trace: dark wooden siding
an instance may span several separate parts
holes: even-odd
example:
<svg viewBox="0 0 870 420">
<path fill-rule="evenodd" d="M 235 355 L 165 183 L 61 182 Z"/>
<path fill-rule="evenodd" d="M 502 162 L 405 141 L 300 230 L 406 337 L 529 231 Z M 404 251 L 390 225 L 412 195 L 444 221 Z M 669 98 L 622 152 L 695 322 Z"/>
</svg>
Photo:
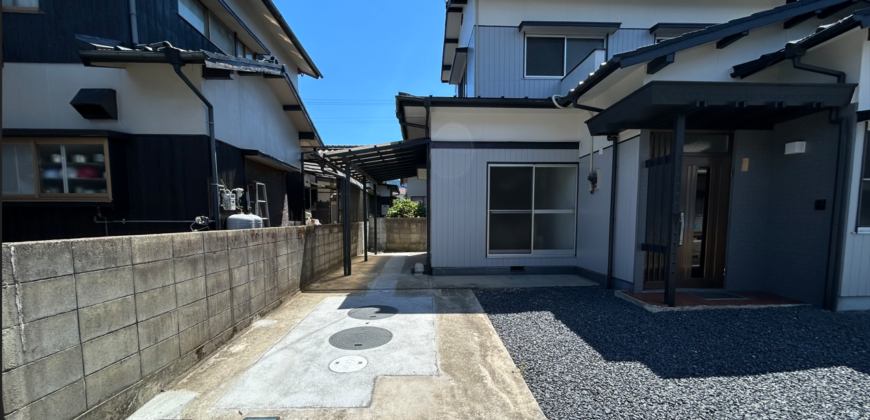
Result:
<svg viewBox="0 0 870 420">
<path fill-rule="evenodd" d="M 40 0 L 41 13 L 36 14 L 24 13 L 3 13 L 3 62 L 80 62 L 75 41 L 75 34 L 89 35 L 121 41 L 126 45 L 131 45 L 131 36 L 128 1 L 124 0 Z"/>
<path fill-rule="evenodd" d="M 208 138 L 204 136 L 132 136 L 127 140 L 110 140 L 110 163 L 112 167 L 112 186 L 113 200 L 112 204 L 46 203 L 3 203 L 3 241 L 25 241 L 103 236 L 107 234 L 106 225 L 95 223 L 94 218 L 98 213 L 110 220 L 171 220 L 179 223 L 113 223 L 108 225 L 108 235 L 127 235 L 189 231 L 189 222 L 197 216 L 210 214 L 210 173 L 208 157 Z"/>
<path fill-rule="evenodd" d="M 120 41 L 124 46 L 132 46 L 132 38 L 130 26 L 129 4 L 128 0 L 40 0 L 41 13 L 3 13 L 3 62 L 40 62 L 73 63 L 81 62 L 77 50 L 75 34 L 88 35 Z M 178 0 L 139 0 L 137 4 L 139 44 L 168 41 L 178 48 L 219 52 L 218 48 L 200 32 L 178 15 Z"/>
</svg>

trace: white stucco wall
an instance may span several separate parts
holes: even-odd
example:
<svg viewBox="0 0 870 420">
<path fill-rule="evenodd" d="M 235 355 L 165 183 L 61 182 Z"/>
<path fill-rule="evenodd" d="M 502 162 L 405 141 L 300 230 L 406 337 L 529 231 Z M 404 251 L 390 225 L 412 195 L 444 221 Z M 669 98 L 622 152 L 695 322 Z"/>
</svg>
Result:
<svg viewBox="0 0 870 420">
<path fill-rule="evenodd" d="M 216 138 L 243 149 L 255 149 L 298 167 L 301 167 L 301 150 L 297 129 L 282 108 L 282 104 L 264 77 L 234 76 L 234 80 L 203 80 L 203 93 L 215 106 L 215 124 Z"/>
<path fill-rule="evenodd" d="M 84 67 L 80 64 L 52 64 L 6 63 L 3 70 L 3 87 L 2 104 L 3 128 L 79 129 L 111 130 L 139 134 L 172 134 L 195 135 L 207 134 L 206 108 L 175 73 L 169 65 L 157 64 L 128 65 L 126 69 Z M 117 93 L 118 121 L 85 120 L 69 103 L 81 88 L 113 88 Z M 183 70 L 196 86 L 200 84 L 199 70 L 198 66 L 184 66 Z"/>
</svg>

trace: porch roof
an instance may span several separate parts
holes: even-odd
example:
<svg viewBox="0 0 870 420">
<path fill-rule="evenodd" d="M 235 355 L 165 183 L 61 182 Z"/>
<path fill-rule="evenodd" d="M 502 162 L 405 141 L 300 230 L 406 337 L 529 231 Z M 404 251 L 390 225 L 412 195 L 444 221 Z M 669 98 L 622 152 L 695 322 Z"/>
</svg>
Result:
<svg viewBox="0 0 870 420">
<path fill-rule="evenodd" d="M 592 135 L 611 135 L 629 129 L 670 128 L 676 115 L 686 114 L 686 129 L 732 130 L 741 129 L 770 129 L 776 124 L 832 108 L 849 105 L 857 84 L 807 84 L 652 81 L 590 119 L 586 123 Z"/>
</svg>

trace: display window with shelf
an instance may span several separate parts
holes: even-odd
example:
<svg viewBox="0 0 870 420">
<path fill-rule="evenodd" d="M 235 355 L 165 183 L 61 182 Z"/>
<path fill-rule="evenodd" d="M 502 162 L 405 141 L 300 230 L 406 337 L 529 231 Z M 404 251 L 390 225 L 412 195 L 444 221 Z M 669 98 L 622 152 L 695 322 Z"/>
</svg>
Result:
<svg viewBox="0 0 870 420">
<path fill-rule="evenodd" d="M 108 142 L 104 139 L 73 139 L 47 138 L 34 139 L 14 138 L 4 139 L 3 150 L 3 199 L 10 201 L 111 201 L 111 190 L 110 169 L 108 155 Z"/>
</svg>

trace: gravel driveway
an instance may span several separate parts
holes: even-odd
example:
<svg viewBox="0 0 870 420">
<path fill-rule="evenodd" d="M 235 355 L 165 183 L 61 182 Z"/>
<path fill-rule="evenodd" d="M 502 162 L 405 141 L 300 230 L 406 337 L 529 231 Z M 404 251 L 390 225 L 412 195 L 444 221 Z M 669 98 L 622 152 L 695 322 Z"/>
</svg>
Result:
<svg viewBox="0 0 870 420">
<path fill-rule="evenodd" d="M 474 292 L 546 415 L 550 419 L 603 418 L 773 418 L 802 419 L 807 418 L 870 419 L 870 312 L 832 313 L 809 307 L 765 309 L 726 309 L 699 311 L 651 313 L 613 296 L 613 292 L 594 287 L 481 290 Z"/>
</svg>

